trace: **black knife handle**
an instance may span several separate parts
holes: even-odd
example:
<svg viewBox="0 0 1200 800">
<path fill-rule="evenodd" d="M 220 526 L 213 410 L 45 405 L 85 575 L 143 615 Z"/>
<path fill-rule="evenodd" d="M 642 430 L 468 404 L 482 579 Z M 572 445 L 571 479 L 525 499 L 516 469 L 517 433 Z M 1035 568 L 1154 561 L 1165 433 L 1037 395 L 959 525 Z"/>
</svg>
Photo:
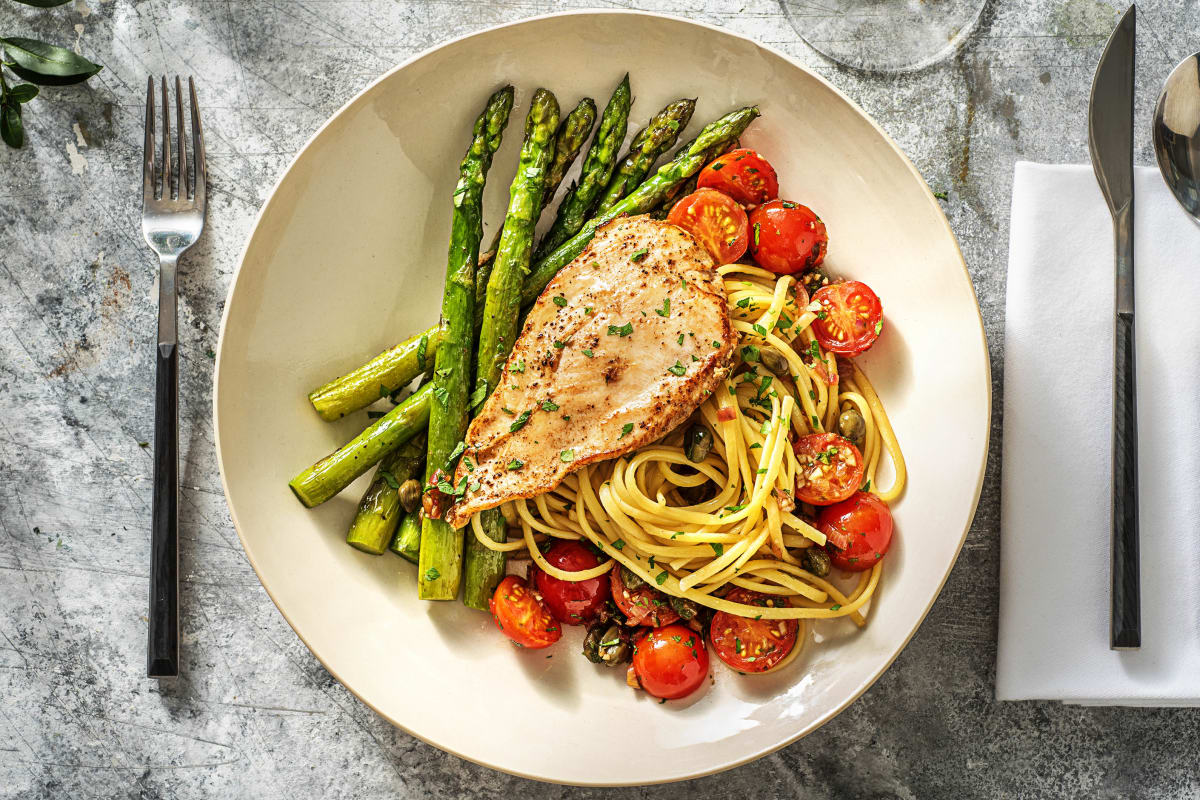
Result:
<svg viewBox="0 0 1200 800">
<path fill-rule="evenodd" d="M 1135 379 L 1134 319 L 1132 314 L 1118 313 L 1116 317 L 1114 377 L 1113 450 L 1113 512 L 1112 527 L 1111 598 L 1112 602 L 1110 644 L 1112 649 L 1138 649 L 1141 644 L 1138 514 L 1138 448 Z"/>
<path fill-rule="evenodd" d="M 150 677 L 173 677 L 178 675 L 179 635 L 178 556 L 178 353 L 176 344 L 159 344 L 156 353 L 155 434 L 149 613 L 147 672 Z"/>
</svg>

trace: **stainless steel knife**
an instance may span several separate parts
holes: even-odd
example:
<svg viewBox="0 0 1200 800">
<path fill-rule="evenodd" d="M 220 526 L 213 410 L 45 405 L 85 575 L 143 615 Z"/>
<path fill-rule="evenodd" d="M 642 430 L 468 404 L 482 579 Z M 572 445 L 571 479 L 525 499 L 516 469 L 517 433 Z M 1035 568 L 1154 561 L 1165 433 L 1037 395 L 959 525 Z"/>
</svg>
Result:
<svg viewBox="0 0 1200 800">
<path fill-rule="evenodd" d="M 1094 171 L 1113 217 L 1116 267 L 1112 487 L 1111 627 L 1109 644 L 1113 650 L 1137 649 L 1141 646 L 1138 507 L 1137 429 L 1134 320 L 1133 84 L 1135 56 L 1136 7 L 1131 5 L 1122 17 L 1107 44 L 1094 76 L 1089 107 L 1089 147 Z"/>
</svg>

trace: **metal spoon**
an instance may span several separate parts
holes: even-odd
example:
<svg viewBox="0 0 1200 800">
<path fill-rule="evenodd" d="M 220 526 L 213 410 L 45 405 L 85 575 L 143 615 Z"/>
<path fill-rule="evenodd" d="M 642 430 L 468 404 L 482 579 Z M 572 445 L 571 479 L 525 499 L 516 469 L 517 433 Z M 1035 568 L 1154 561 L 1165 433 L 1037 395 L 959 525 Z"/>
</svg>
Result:
<svg viewBox="0 0 1200 800">
<path fill-rule="evenodd" d="M 1153 125 L 1153 143 L 1160 171 L 1167 185 L 1183 208 L 1200 224 L 1200 52 L 1186 58 L 1175 68 L 1165 82 L 1156 106 Z"/>
</svg>

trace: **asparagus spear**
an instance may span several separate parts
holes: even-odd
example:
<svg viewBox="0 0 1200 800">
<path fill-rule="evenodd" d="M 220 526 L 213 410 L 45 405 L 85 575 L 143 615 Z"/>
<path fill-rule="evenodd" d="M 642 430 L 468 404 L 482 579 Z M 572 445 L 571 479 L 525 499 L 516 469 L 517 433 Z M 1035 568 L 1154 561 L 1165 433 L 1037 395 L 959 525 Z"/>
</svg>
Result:
<svg viewBox="0 0 1200 800">
<path fill-rule="evenodd" d="M 414 564 L 418 564 L 421 533 L 421 519 L 420 510 L 418 509 L 412 512 L 404 514 L 390 543 L 389 549 Z"/>
<path fill-rule="evenodd" d="M 433 384 L 426 384 L 348 443 L 294 477 L 288 485 L 303 504 L 310 508 L 320 504 L 334 496 L 380 460 L 387 454 L 425 430 L 429 419 L 430 403 L 434 388 Z"/>
<path fill-rule="evenodd" d="M 543 208 L 551 201 L 567 171 L 578 155 L 595 122 L 596 106 L 592 98 L 585 96 L 561 123 L 555 137 L 555 153 L 548 172 L 543 199 Z M 476 271 L 475 292 L 476 332 L 480 327 L 487 288 L 493 261 L 502 233 L 502 227 L 496 233 L 488 251 L 480 256 Z"/>
<path fill-rule="evenodd" d="M 537 257 L 541 257 L 578 232 L 586 220 L 588 213 L 608 184 L 616 164 L 618 150 L 625 137 L 631 100 L 629 77 L 627 73 L 612 95 L 601 118 L 600 125 L 583 163 L 578 184 L 572 186 L 560 203 L 555 221 L 537 247 Z"/>
<path fill-rule="evenodd" d="M 679 134 L 689 123 L 695 108 L 696 99 L 680 99 L 668 105 L 652 118 L 647 126 L 634 137 L 629 150 L 617 167 L 612 178 L 594 208 L 593 215 L 604 214 L 642 183 L 646 175 L 650 173 L 656 160 L 676 142 Z"/>
<path fill-rule="evenodd" d="M 354 411 L 361 409 L 409 384 L 413 379 L 431 367 L 443 333 L 441 326 L 436 326 L 383 352 L 365 364 L 311 392 L 308 397 L 317 412 L 325 421 L 334 421 Z"/>
<path fill-rule="evenodd" d="M 477 353 L 476 387 L 486 393 L 494 386 L 516 336 L 522 280 L 529 267 L 533 233 L 542 206 L 547 175 L 554 152 L 554 137 L 559 121 L 559 107 L 553 93 L 539 88 L 532 98 L 516 175 L 510 189 L 510 200 L 487 291 L 484 316 Z M 418 569 L 419 595 L 422 599 L 451 600 L 457 596 L 461 577 L 464 538 L 462 531 L 452 529 L 444 520 L 427 517 L 423 521 Z M 440 467 L 452 472 L 452 466 L 447 463 L 451 449 L 460 440 L 465 429 L 466 395 L 463 391 L 463 424 L 453 437 L 445 439 L 445 450 L 435 450 L 433 429 L 427 468 L 427 482 Z M 472 314 L 465 314 L 455 320 L 451 327 L 462 326 L 467 342 L 471 342 Z M 448 335 L 438 353 L 444 353 L 450 348 Z M 434 380 L 440 375 L 441 359 L 440 354 Z M 465 376 L 460 373 L 465 391 Z M 473 283 L 469 295 L 473 301 Z"/>
<path fill-rule="evenodd" d="M 425 434 L 419 434 L 389 454 L 380 463 L 375 479 L 361 500 L 347 536 L 347 543 L 362 551 L 377 555 L 382 554 L 392 540 L 401 517 L 404 513 L 400 500 L 400 486 L 406 481 L 418 475 L 425 453 L 427 438 Z"/>
<path fill-rule="evenodd" d="M 523 284 L 521 303 L 527 305 L 535 301 L 543 289 L 559 270 L 576 258 L 591 240 L 598 227 L 620 216 L 648 213 L 663 202 L 669 192 L 682 184 L 708 162 L 707 155 L 712 149 L 725 142 L 736 140 L 751 122 L 760 115 L 758 108 L 754 105 L 731 112 L 706 126 L 696 139 L 683 148 L 675 158 L 658 169 L 656 173 L 633 192 L 606 211 L 590 219 L 581 231 L 535 265 Z"/>
</svg>

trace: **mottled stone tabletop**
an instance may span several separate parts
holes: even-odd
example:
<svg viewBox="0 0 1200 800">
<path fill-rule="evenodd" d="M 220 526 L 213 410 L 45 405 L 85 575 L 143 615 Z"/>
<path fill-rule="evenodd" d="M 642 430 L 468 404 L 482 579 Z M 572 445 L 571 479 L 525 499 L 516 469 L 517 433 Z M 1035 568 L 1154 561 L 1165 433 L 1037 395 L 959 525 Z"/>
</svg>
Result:
<svg viewBox="0 0 1200 800">
<path fill-rule="evenodd" d="M 998 579 L 999 455 L 1006 249 L 1012 167 L 1017 159 L 1080 163 L 1087 160 L 1085 112 L 1093 67 L 1119 9 L 1104 0 L 994 0 L 964 52 L 938 66 L 902 77 L 864 76 L 826 62 L 792 33 L 775 0 L 651 0 L 640 7 L 710 22 L 755 37 L 799 58 L 858 101 L 906 150 L 942 201 L 970 266 L 990 342 L 996 409 L 987 482 L 965 549 L 932 612 L 896 663 L 857 703 L 818 732 L 756 763 L 686 784 L 622 790 L 571 790 L 507 776 L 445 754 L 389 726 L 331 678 L 289 628 L 261 587 L 230 524 L 214 460 L 210 384 L 218 325 L 232 272 L 257 210 L 292 156 L 326 118 L 381 72 L 422 49 L 485 26 L 588 3 L 541 0 L 81 0 L 43 11 L 0 0 L 0 35 L 30 35 L 71 45 L 107 68 L 86 86 L 47 90 L 26 109 L 27 147 L 0 152 L 0 798 L 115 797 L 174 798 L 572 797 L 859 797 L 1200 797 L 1200 715 L 1190 710 L 1089 708 L 993 701 Z M 190 72 L 203 78 L 212 188 L 208 231 L 188 259 L 181 283 L 182 587 L 187 675 L 170 686 L 144 678 L 152 423 L 155 268 L 139 234 L 138 178 L 145 75 Z M 1151 164 L 1147 126 L 1158 83 L 1178 59 L 1200 46 L 1200 11 L 1195 0 L 1148 0 L 1139 18 L 1138 160 Z"/>
</svg>

